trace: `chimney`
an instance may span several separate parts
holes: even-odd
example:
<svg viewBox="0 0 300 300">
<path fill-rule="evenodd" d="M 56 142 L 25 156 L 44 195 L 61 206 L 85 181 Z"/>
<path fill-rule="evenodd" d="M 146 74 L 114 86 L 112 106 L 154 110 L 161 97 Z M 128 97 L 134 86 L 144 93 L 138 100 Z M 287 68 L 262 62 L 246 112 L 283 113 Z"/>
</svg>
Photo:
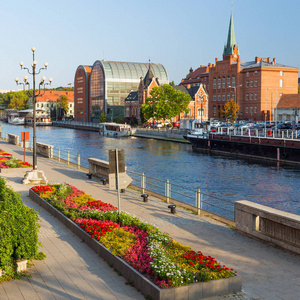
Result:
<svg viewBox="0 0 300 300">
<path fill-rule="evenodd" d="M 261 58 L 259 57 L 255 57 L 255 63 L 259 63 L 261 60 Z"/>
<path fill-rule="evenodd" d="M 218 58 L 215 58 L 215 62 L 217 63 L 218 62 Z"/>
<path fill-rule="evenodd" d="M 270 63 L 270 57 L 268 57 L 267 60 L 268 63 Z"/>
<path fill-rule="evenodd" d="M 273 64 L 276 64 L 276 58 L 273 58 Z"/>
</svg>

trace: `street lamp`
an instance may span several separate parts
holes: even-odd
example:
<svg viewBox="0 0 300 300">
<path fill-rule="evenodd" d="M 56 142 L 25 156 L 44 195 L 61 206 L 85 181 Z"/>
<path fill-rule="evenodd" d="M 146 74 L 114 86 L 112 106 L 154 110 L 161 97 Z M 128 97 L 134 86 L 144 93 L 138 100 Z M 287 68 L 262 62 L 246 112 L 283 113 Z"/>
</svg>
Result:
<svg viewBox="0 0 300 300">
<path fill-rule="evenodd" d="M 42 95 L 45 91 L 45 86 L 47 85 L 51 85 L 52 79 L 53 78 L 49 78 L 49 83 L 46 83 L 46 77 L 42 77 L 39 84 L 39 88 L 37 94 L 35 87 L 35 76 L 40 74 L 41 70 L 47 70 L 48 63 L 45 62 L 43 67 L 36 71 L 37 65 L 37 61 L 35 61 L 35 50 L 37 50 L 33 47 L 31 48 L 33 55 L 33 60 L 31 64 L 31 70 L 24 66 L 23 62 L 19 63 L 22 71 L 24 69 L 28 71 L 29 74 L 33 76 L 32 96 L 33 110 L 33 169 L 31 172 L 27 172 L 23 181 L 24 184 L 30 183 L 34 184 L 44 182 L 48 183 L 42 171 L 38 171 L 37 168 L 36 141 L 36 97 Z M 25 92 L 26 86 L 30 89 L 30 85 L 28 81 L 28 76 L 24 76 L 23 83 L 19 83 L 18 77 L 14 79 L 17 85 L 22 85 Z M 41 94 L 41 87 L 44 87 L 44 92 Z"/>
<path fill-rule="evenodd" d="M 267 114 L 267 90 L 270 90 L 270 88 L 266 88 L 266 97 L 265 112 L 265 138 L 266 136 L 266 128 Z"/>
</svg>

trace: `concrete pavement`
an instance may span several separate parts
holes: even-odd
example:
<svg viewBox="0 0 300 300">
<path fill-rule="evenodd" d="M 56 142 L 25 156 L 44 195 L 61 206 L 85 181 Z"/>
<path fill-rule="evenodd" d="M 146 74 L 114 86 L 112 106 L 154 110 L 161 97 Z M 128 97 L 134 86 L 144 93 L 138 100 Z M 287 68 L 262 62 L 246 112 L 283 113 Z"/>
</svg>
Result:
<svg viewBox="0 0 300 300">
<path fill-rule="evenodd" d="M 199 217 L 181 208 L 177 208 L 177 215 L 171 215 L 166 203 L 150 197 L 147 203 L 142 202 L 140 195 L 134 191 L 127 189 L 125 194 L 121 194 L 121 209 L 136 216 L 141 220 L 155 225 L 178 241 L 215 258 L 227 267 L 234 268 L 243 278 L 243 289 L 241 293 L 220 297 L 216 299 L 300 299 L 300 257 L 247 237 L 240 234 L 223 224 L 204 216 Z M 131 299 L 145 299 L 140 293 L 113 270 L 99 257 L 58 221 L 28 198 L 28 190 L 31 186 L 21 184 L 23 175 L 0 174 L 8 180 L 8 184 L 16 191 L 20 192 L 25 203 L 39 212 L 41 228 L 39 238 L 43 246 L 42 250 L 48 257 L 43 261 L 34 261 L 34 266 L 28 270 L 33 278 L 25 278 L 0 284 L 0 299 Z M 95 199 L 105 201 L 117 206 L 117 195 L 115 191 L 111 191 L 98 180 L 88 180 L 85 173 L 58 161 L 38 156 L 38 168 L 44 171 L 50 183 L 58 183 L 67 182 L 93 196 Z M 0 140 L 0 148 L 22 159 L 23 150 L 19 147 Z M 32 154 L 28 152 L 27 161 L 31 162 Z"/>
</svg>

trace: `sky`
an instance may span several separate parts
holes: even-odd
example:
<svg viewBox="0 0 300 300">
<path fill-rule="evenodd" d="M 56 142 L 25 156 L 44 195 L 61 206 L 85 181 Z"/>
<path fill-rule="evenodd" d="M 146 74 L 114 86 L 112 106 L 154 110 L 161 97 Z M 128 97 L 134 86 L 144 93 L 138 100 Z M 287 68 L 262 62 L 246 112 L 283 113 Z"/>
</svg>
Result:
<svg viewBox="0 0 300 300">
<path fill-rule="evenodd" d="M 37 82 L 43 76 L 53 78 L 52 87 L 66 86 L 70 83 L 74 84 L 74 76 L 78 65 L 92 65 L 97 60 L 121 61 L 147 63 L 149 59 L 153 63 L 164 64 L 169 76 L 169 81 L 174 81 L 177 85 L 189 73 L 189 69 L 215 62 L 215 58 L 222 59 L 223 49 L 227 39 L 232 4 L 232 0 L 154 0 L 150 1 L 138 0 L 64 0 L 41 1 L 31 0 L 25 1 L 16 0 L 12 1 L 2 1 L 0 9 L 1 14 L 0 21 L 2 47 L 0 47 L 0 90 L 18 90 L 21 86 L 17 87 L 13 79 L 17 76 L 21 82 L 27 70 L 20 70 L 19 62 L 23 61 L 25 66 L 30 67 L 32 60 L 32 47 L 36 47 L 35 58 L 39 67 L 43 67 L 44 62 L 48 62 L 48 69 L 37 76 Z M 300 0 L 233 0 L 233 13 L 235 34 L 242 62 L 255 60 L 255 56 L 277 58 L 275 62 L 300 68 L 300 40 L 299 36 L 300 22 L 299 14 L 300 8 Z"/>
</svg>

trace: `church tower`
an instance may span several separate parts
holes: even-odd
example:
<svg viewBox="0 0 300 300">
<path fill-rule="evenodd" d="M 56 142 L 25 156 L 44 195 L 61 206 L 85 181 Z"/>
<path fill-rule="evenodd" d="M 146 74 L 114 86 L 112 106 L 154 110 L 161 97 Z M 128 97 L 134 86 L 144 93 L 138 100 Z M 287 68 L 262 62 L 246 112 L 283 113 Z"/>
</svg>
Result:
<svg viewBox="0 0 300 300">
<path fill-rule="evenodd" d="M 229 29 L 228 34 L 227 43 L 224 47 L 223 56 L 223 60 L 230 60 L 230 57 L 232 61 L 237 61 L 237 60 L 239 56 L 239 51 L 238 47 L 236 43 L 234 28 L 233 19 L 233 14 L 231 13 L 230 21 L 229 25 Z"/>
</svg>

